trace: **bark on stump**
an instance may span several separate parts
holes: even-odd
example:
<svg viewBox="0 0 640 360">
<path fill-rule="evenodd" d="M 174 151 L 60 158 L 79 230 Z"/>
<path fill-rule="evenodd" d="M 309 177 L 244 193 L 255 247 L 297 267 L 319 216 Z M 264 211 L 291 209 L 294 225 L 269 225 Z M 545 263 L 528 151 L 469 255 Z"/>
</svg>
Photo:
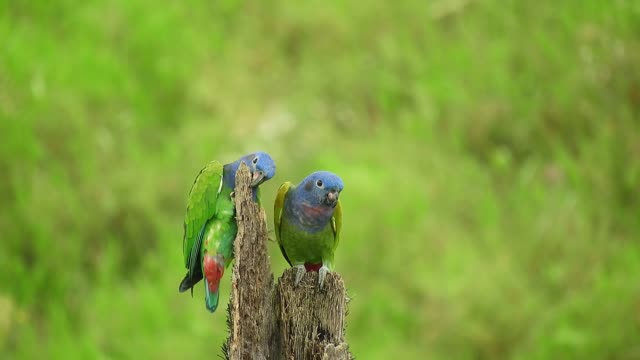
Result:
<svg viewBox="0 0 640 360">
<path fill-rule="evenodd" d="M 314 272 L 305 274 L 298 287 L 294 287 L 296 269 L 287 269 L 278 281 L 276 294 L 276 311 L 278 315 L 279 325 L 278 331 L 282 349 L 282 359 L 351 359 L 344 337 L 345 328 L 344 323 L 347 300 L 345 296 L 344 282 L 338 274 L 334 272 L 327 274 L 323 290 L 318 289 L 318 274 Z"/>
<path fill-rule="evenodd" d="M 233 267 L 231 291 L 228 313 L 229 336 L 223 347 L 225 359 L 319 359 L 323 360 L 352 359 L 344 338 L 344 323 L 347 301 L 344 284 L 339 274 L 334 272 L 327 275 L 323 290 L 317 289 L 318 273 L 306 273 L 299 286 L 294 289 L 295 269 L 287 269 L 275 286 L 266 244 L 268 240 L 265 211 L 252 200 L 250 185 L 251 177 L 248 169 L 243 163 L 236 173 L 235 201 L 238 233 L 234 243 L 235 262 Z"/>
</svg>

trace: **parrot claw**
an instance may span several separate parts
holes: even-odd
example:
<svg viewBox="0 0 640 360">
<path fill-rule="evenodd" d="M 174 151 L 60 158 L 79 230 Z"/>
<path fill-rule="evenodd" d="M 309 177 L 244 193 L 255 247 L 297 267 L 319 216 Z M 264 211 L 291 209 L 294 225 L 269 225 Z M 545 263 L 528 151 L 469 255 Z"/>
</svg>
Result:
<svg viewBox="0 0 640 360">
<path fill-rule="evenodd" d="M 323 265 L 319 270 L 318 272 L 319 276 L 319 288 L 322 289 L 323 289 L 324 281 L 328 272 L 329 272 L 329 268 L 327 266 Z"/>
<path fill-rule="evenodd" d="M 297 269 L 296 278 L 295 277 L 294 287 L 298 287 L 299 284 L 302 279 L 302 278 L 306 272 L 306 269 L 304 265 L 295 265 L 294 267 Z"/>
</svg>

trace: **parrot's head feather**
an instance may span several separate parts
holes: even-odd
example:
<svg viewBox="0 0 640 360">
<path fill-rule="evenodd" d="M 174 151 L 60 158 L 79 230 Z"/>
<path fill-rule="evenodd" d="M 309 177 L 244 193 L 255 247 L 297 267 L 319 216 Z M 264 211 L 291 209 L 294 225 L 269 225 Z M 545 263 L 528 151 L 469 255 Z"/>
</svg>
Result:
<svg viewBox="0 0 640 360">
<path fill-rule="evenodd" d="M 340 194 L 344 187 L 342 179 L 333 173 L 326 171 L 318 171 L 309 175 L 301 181 L 297 188 L 300 195 L 309 205 L 314 206 L 324 205 L 333 208 L 336 206 Z"/>
<path fill-rule="evenodd" d="M 251 186 L 256 187 L 275 176 L 276 164 L 267 152 L 257 151 L 259 152 L 252 153 L 241 158 L 240 161 L 246 164 L 250 169 L 252 176 Z"/>
</svg>

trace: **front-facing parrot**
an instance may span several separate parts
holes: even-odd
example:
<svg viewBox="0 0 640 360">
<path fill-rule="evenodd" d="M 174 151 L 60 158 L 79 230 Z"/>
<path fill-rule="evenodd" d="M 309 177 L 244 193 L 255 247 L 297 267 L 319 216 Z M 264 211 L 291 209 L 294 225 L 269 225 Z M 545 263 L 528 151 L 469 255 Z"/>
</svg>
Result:
<svg viewBox="0 0 640 360">
<path fill-rule="evenodd" d="M 252 180 L 251 184 L 254 200 L 259 202 L 259 185 L 273 177 L 275 173 L 275 163 L 267 153 L 257 152 L 243 157 L 232 163 L 224 165 L 217 161 L 213 161 L 207 164 L 196 177 L 189 194 L 187 208 L 184 220 L 183 253 L 186 268 L 189 270 L 180 284 L 179 291 L 183 292 L 190 289 L 193 295 L 193 286 L 205 277 L 205 300 L 206 308 L 213 313 L 217 308 L 219 296 L 219 284 L 225 268 L 229 265 L 233 257 L 233 243 L 237 233 L 233 195 L 235 184 L 235 174 L 241 163 L 247 164 L 252 175 Z"/>
<path fill-rule="evenodd" d="M 290 265 L 297 268 L 295 283 L 296 287 L 306 271 L 319 271 L 319 285 L 322 289 L 326 275 L 332 268 L 334 253 L 338 245 L 342 221 L 342 213 L 339 196 L 344 187 L 341 179 L 335 174 L 325 171 L 317 171 L 304 178 L 296 187 L 290 182 L 283 183 L 279 188 L 274 207 L 274 221 L 276 237 L 283 255 Z"/>
</svg>

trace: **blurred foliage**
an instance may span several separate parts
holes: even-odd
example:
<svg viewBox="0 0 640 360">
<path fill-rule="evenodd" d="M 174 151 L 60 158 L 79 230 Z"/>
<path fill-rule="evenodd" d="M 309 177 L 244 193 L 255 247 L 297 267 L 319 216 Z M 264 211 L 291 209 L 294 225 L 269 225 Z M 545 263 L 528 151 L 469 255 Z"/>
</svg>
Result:
<svg viewBox="0 0 640 360">
<path fill-rule="evenodd" d="M 286 180 L 297 182 L 310 171 L 328 168 L 345 179 L 343 239 L 335 262 L 352 295 L 347 336 L 355 356 L 364 359 L 410 358 L 453 359 L 640 359 L 640 40 L 640 1 L 536 1 L 459 0 L 346 2 L 306 1 L 245 2 L 233 0 L 156 3 L 148 0 L 54 1 L 0 0 L 0 322 L 0 353 L 9 358 L 194 358 L 216 356 L 225 335 L 225 312 L 206 313 L 200 284 L 194 298 L 176 291 L 184 271 L 181 256 L 182 217 L 189 187 L 200 168 L 212 158 L 227 162 L 257 148 L 270 152 L 279 164 L 276 178 L 262 187 L 268 215 L 277 185 Z M 277 276 L 287 265 L 272 243 L 272 260 Z M 221 297 L 227 300 L 229 284 L 226 278 Z"/>
</svg>

